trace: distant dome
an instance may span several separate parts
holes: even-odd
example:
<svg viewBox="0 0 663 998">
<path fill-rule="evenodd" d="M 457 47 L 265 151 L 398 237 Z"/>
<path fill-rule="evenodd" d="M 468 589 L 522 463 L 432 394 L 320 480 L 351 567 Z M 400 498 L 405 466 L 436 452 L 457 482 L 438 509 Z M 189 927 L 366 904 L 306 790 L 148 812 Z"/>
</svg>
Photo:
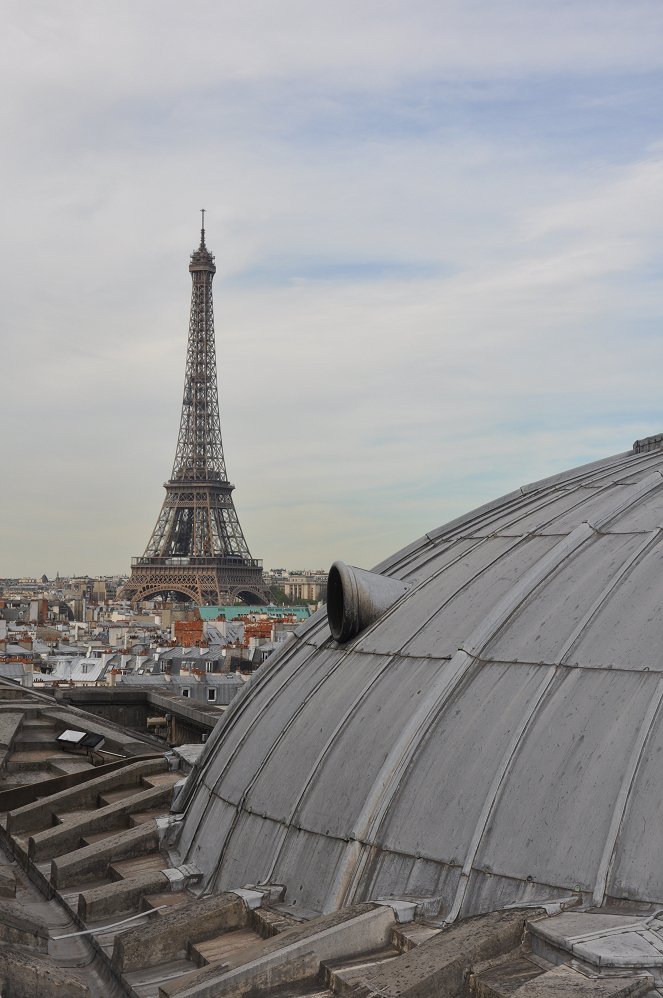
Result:
<svg viewBox="0 0 663 998">
<path fill-rule="evenodd" d="M 433 531 L 378 566 L 377 571 L 412 584 L 410 589 L 373 624 L 342 646 L 331 638 L 325 615 L 319 613 L 261 668 L 220 722 L 187 789 L 179 852 L 203 870 L 210 890 L 264 881 L 286 883 L 289 898 L 307 908 L 330 910 L 353 902 L 384 897 L 429 898 L 431 909 L 450 919 L 530 899 L 555 898 L 577 889 L 597 905 L 611 898 L 663 903 L 663 454 L 659 438 L 649 438 L 625 453 L 531 484 Z"/>
</svg>

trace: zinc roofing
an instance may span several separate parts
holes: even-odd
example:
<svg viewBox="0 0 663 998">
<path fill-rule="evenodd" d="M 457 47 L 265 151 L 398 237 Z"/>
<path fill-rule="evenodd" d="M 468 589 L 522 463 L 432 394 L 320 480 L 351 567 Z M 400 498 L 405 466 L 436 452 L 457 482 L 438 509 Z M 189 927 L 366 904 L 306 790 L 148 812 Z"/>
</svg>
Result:
<svg viewBox="0 0 663 998">
<path fill-rule="evenodd" d="M 54 666 L 50 677 L 53 681 L 92 682 L 99 680 L 104 676 L 109 667 L 108 663 L 103 659 L 95 658 L 77 657 L 61 661 L 57 661 Z"/>
<path fill-rule="evenodd" d="M 304 906 L 324 911 L 377 897 L 424 897 L 445 921 L 521 901 L 559 898 L 574 890 L 600 906 L 608 897 L 663 904 L 663 470 L 663 449 L 636 449 L 523 487 L 426 535 L 382 563 L 375 571 L 409 582 L 412 588 L 375 623 L 342 646 L 332 640 L 324 613 L 318 613 L 258 671 L 218 724 L 186 787 L 180 853 L 204 871 L 208 885 L 220 890 L 245 882 L 278 881 Z"/>
</svg>

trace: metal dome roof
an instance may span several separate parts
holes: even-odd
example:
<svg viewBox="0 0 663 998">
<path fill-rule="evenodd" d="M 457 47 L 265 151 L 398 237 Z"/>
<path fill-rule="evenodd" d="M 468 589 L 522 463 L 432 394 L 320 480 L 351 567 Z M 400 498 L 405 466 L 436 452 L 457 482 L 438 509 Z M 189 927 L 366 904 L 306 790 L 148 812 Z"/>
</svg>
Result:
<svg viewBox="0 0 663 998">
<path fill-rule="evenodd" d="M 332 639 L 325 616 L 315 615 L 280 652 L 269 658 L 221 720 L 185 790 L 179 852 L 204 871 L 210 891 L 258 881 L 286 883 L 290 899 L 310 909 L 329 910 L 357 901 L 386 897 L 429 898 L 427 908 L 447 920 L 530 899 L 556 898 L 576 889 L 596 904 L 615 898 L 663 904 L 663 499 L 663 455 L 658 438 L 649 438 L 625 453 L 531 484 L 433 531 L 378 566 L 377 572 L 411 583 L 409 590 L 373 624 L 342 646 Z"/>
</svg>

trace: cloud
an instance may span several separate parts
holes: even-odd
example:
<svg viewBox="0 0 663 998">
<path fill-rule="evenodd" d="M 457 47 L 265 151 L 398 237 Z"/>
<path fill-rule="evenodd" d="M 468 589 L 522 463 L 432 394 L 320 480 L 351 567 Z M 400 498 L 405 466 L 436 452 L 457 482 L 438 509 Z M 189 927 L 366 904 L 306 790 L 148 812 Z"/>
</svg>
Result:
<svg viewBox="0 0 663 998">
<path fill-rule="evenodd" d="M 661 90 L 660 7 L 657 3 L 304 3 L 202 3 L 8 3 L 0 76 L 8 94 L 1 120 L 6 154 L 0 167 L 5 239 L 0 260 L 5 490 L 0 574 L 122 571 L 148 541 L 174 455 L 183 380 L 189 296 L 188 254 L 197 242 L 197 208 L 208 207 L 208 242 L 216 254 L 215 307 L 224 444 L 239 515 L 253 553 L 272 565 L 322 566 L 338 556 L 367 566 L 446 519 L 517 485 L 630 445 L 635 437 L 660 429 L 663 136 L 655 113 Z"/>
</svg>

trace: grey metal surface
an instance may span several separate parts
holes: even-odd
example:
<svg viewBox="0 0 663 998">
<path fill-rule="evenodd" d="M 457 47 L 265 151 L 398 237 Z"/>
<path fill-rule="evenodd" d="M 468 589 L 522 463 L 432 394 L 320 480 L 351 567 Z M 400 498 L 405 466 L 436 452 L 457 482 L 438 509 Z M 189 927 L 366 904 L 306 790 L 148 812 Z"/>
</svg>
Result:
<svg viewBox="0 0 663 998">
<path fill-rule="evenodd" d="M 209 890 L 262 879 L 288 884 L 289 897 L 308 907 L 326 910 L 378 896 L 437 897 L 440 917 L 447 920 L 519 901 L 558 897 L 575 889 L 598 905 L 608 898 L 663 904 L 663 651 L 663 449 L 636 449 L 522 488 L 424 536 L 382 563 L 375 571 L 409 582 L 412 588 L 374 623 L 342 646 L 331 638 L 324 615 L 317 614 L 263 666 L 233 702 L 205 748 L 183 796 L 185 816 L 179 846 L 182 856 L 204 870 Z"/>
</svg>

